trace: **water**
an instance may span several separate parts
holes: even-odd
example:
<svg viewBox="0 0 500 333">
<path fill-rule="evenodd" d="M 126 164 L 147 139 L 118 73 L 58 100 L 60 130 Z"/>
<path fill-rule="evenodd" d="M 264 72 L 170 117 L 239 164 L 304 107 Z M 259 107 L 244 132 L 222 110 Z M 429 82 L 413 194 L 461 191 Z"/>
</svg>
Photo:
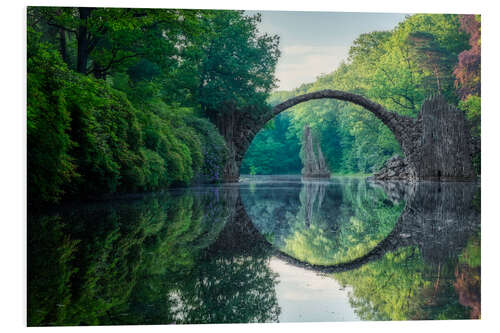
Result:
<svg viewBox="0 0 500 333">
<path fill-rule="evenodd" d="M 409 186 L 399 183 L 374 183 L 359 179 L 340 178 L 317 181 L 303 181 L 297 176 L 242 177 L 240 184 L 191 188 L 110 201 L 65 206 L 53 211 L 28 215 L 28 322 L 29 326 L 277 322 L 377 320 L 449 319 L 479 318 L 480 312 L 480 187 L 472 183 L 421 183 Z"/>
</svg>

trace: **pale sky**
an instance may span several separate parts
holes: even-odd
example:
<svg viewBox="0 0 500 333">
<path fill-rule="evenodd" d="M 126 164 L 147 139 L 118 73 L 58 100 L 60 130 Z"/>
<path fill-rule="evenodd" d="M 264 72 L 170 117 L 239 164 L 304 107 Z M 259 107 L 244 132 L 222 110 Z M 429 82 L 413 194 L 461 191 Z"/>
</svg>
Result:
<svg viewBox="0 0 500 333">
<path fill-rule="evenodd" d="M 312 322 L 355 321 L 359 320 L 349 302 L 348 294 L 353 291 L 351 287 L 342 288 L 339 284 L 333 277 L 323 276 L 305 269 L 293 266 L 275 257 L 272 257 L 269 265 L 273 272 L 278 273 L 278 278 L 279 282 L 275 288 L 278 302 L 281 309 L 279 320 L 281 322 Z"/>
<path fill-rule="evenodd" d="M 362 33 L 378 30 L 392 30 L 407 14 L 373 13 L 321 12 L 264 11 L 259 11 L 262 15 L 260 30 L 267 33 L 280 35 L 280 49 L 282 53 L 277 66 L 276 75 L 280 81 L 276 90 L 291 90 L 298 87 L 303 83 L 313 82 L 320 75 L 332 72 L 341 62 L 347 58 L 349 48 L 354 40 Z M 247 11 L 248 14 L 253 14 L 257 11 Z"/>
</svg>

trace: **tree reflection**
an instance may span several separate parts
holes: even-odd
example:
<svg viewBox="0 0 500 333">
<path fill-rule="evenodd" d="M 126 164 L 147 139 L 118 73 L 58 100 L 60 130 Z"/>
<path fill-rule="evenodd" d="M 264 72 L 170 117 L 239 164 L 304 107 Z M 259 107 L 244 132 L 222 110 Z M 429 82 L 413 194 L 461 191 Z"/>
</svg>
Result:
<svg viewBox="0 0 500 333">
<path fill-rule="evenodd" d="M 198 193 L 190 192 L 152 196 L 138 200 L 69 207 L 57 212 L 29 216 L 28 223 L 28 320 L 29 326 L 58 325 L 81 325 L 172 322 L 175 318 L 168 295 L 177 282 L 171 280 L 198 268 L 202 250 L 214 242 L 234 209 L 237 192 L 214 189 Z M 142 307 L 146 308 L 160 304 L 163 312 L 157 316 L 131 311 Z"/>
<path fill-rule="evenodd" d="M 481 284 L 480 273 L 481 267 L 480 244 L 480 232 L 472 237 L 470 239 L 466 247 L 459 257 L 459 262 L 455 268 L 455 274 L 456 280 L 454 284 L 454 287 L 459 297 L 459 303 L 470 308 L 470 318 L 475 319 L 479 319 L 481 316 Z"/>
<path fill-rule="evenodd" d="M 203 188 L 145 196 L 137 199 L 80 205 L 28 217 L 28 326 L 65 325 L 154 324 L 277 322 L 280 312 L 275 289 L 279 278 L 270 270 L 269 261 L 277 249 L 305 262 L 330 265 L 358 258 L 382 244 L 377 255 L 332 276 L 345 286 L 352 286 L 350 302 L 361 319 L 382 320 L 480 318 L 480 268 L 479 199 L 477 189 L 467 184 L 442 184 L 422 183 L 410 187 L 386 183 L 380 186 L 357 180 L 340 182 L 288 182 L 239 187 Z"/>
<path fill-rule="evenodd" d="M 426 182 L 414 184 L 394 183 L 369 184 L 362 181 L 347 181 L 336 187 L 333 183 L 306 183 L 286 189 L 257 184 L 256 189 L 250 192 L 242 191 L 242 199 L 254 223 L 278 251 L 275 254 L 290 264 L 324 273 L 341 272 L 331 275 L 345 286 L 351 286 L 350 303 L 362 320 L 460 319 L 480 317 L 480 239 L 478 235 L 480 224 L 480 188 L 473 183 L 434 183 Z M 270 217 L 285 217 L 285 228 L 276 229 Z M 287 205 L 294 202 L 288 198 L 297 196 L 301 205 L 295 214 Z"/>
<path fill-rule="evenodd" d="M 479 222 L 479 212 L 473 203 L 474 195 L 479 190 L 469 184 L 441 184 L 423 183 L 410 187 L 406 196 L 407 203 L 398 223 L 402 237 L 399 241 L 397 250 L 384 256 L 379 260 L 369 263 L 355 270 L 332 275 L 343 284 L 352 286 L 353 290 L 350 296 L 351 304 L 360 318 L 366 320 L 452 319 L 475 318 L 480 317 L 480 246 L 478 234 Z"/>
<path fill-rule="evenodd" d="M 303 181 L 300 186 L 290 187 L 285 192 L 281 188 L 250 191 L 242 191 L 241 195 L 247 211 L 256 227 L 269 238 L 273 245 L 292 257 L 312 264 L 329 265 L 350 261 L 367 253 L 390 233 L 403 209 L 404 201 L 390 201 L 383 189 L 371 186 L 366 182 L 355 179 L 350 179 L 341 183 L 333 183 L 326 181 Z M 279 229 L 275 224 L 280 218 L 282 222 Z M 297 200 L 291 200 L 294 196 Z"/>
<path fill-rule="evenodd" d="M 268 257 L 244 256 L 237 257 L 229 255 L 216 258 L 209 261 L 203 261 L 197 268 L 194 279 L 189 279 L 178 288 L 171 291 L 169 295 L 169 299 L 177 301 L 174 311 L 174 318 L 176 323 L 240 323 L 263 322 L 277 322 L 280 311 L 276 297 L 275 288 L 277 275 L 268 268 Z"/>
<path fill-rule="evenodd" d="M 238 202 L 223 230 L 218 236 L 215 242 L 199 253 L 196 263 L 191 269 L 175 272 L 168 277 L 169 285 L 163 291 L 166 296 L 164 303 L 159 306 L 143 297 L 149 293 L 138 291 L 130 306 L 131 311 L 141 317 L 133 321 L 139 323 L 232 323 L 273 322 L 277 321 L 280 311 L 277 300 L 275 289 L 277 282 L 277 275 L 271 271 L 268 264 L 272 250 L 251 223 Z M 137 288 L 153 289 L 149 286 L 144 285 L 151 280 L 146 278 Z M 158 293 L 158 288 L 153 290 Z"/>
</svg>

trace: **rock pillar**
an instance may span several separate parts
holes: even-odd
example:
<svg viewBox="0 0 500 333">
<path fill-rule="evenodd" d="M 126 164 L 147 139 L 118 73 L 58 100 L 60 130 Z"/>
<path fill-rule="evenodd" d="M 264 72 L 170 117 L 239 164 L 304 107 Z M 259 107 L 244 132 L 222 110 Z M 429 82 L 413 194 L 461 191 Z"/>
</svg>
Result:
<svg viewBox="0 0 500 333">
<path fill-rule="evenodd" d="M 302 170 L 302 176 L 308 178 L 330 178 L 330 172 L 327 167 L 324 158 L 319 142 L 316 143 L 316 153 L 314 150 L 315 144 L 315 140 L 311 131 L 310 127 L 306 125 L 304 129 L 303 136 L 303 151 L 302 158 L 304 166 Z"/>
</svg>

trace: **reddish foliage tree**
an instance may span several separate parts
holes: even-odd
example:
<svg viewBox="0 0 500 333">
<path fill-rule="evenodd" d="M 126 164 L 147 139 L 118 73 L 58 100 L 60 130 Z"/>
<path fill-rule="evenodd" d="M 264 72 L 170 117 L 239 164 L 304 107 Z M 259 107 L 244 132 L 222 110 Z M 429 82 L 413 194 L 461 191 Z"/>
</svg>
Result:
<svg viewBox="0 0 500 333">
<path fill-rule="evenodd" d="M 470 308 L 470 319 L 481 319 L 481 291 L 480 272 L 480 268 L 478 267 L 473 268 L 467 265 L 461 265 L 455 270 L 456 281 L 454 284 L 455 289 L 459 297 L 459 303 Z"/>
<path fill-rule="evenodd" d="M 481 27 L 480 21 L 474 15 L 460 15 L 459 18 L 462 32 L 463 31 L 470 35 L 469 43 L 471 48 L 460 53 L 458 57 L 458 63 L 454 70 L 454 74 L 456 78 L 455 84 L 458 90 L 458 93 L 462 99 L 466 99 L 470 94 L 480 96 L 481 84 L 480 85 L 481 67 L 480 26 Z"/>
</svg>

